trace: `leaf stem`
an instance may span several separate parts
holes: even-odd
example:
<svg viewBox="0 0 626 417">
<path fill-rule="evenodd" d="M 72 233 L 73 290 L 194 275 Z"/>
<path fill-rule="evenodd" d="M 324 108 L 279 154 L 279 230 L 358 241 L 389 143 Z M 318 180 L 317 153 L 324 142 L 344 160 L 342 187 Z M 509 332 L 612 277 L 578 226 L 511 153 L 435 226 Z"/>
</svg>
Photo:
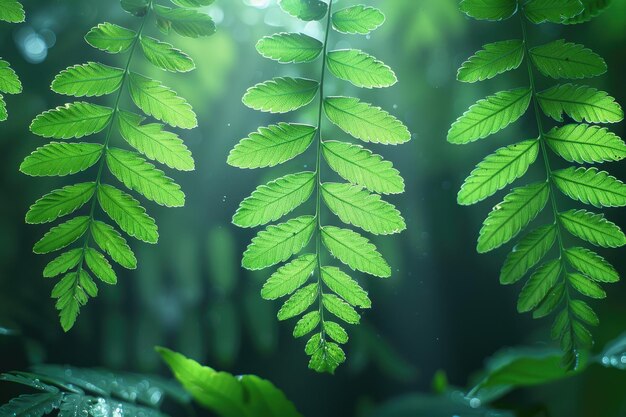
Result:
<svg viewBox="0 0 626 417">
<path fill-rule="evenodd" d="M 128 59 L 125 65 L 121 83 L 116 97 L 111 118 L 107 130 L 103 144 L 103 148 L 96 177 L 94 194 L 91 200 L 87 234 L 85 238 L 80 261 L 77 270 L 77 276 L 79 277 L 84 265 L 85 254 L 91 238 L 91 226 L 95 219 L 95 211 L 97 204 L 97 194 L 100 187 L 106 161 L 106 157 L 116 120 L 119 113 L 119 106 L 124 89 L 129 73 L 135 50 L 143 32 L 144 27 L 153 5 L 153 0 L 149 0 L 148 9 L 145 15 L 141 18 L 141 23 L 136 33 L 129 51 Z"/>
<path fill-rule="evenodd" d="M 322 198 L 321 194 L 322 190 L 321 168 L 322 150 L 323 143 L 322 130 L 323 108 L 325 96 L 324 93 L 324 86 L 326 71 L 326 66 L 328 43 L 331 27 L 331 23 L 333 0 L 329 0 L 328 10 L 322 54 L 322 63 L 319 93 L 318 126 L 318 130 L 317 134 L 318 138 L 316 160 L 316 175 L 317 179 L 316 192 L 316 217 L 317 221 L 316 240 L 316 250 L 317 264 L 316 268 L 318 281 L 318 296 L 321 330 L 321 337 L 322 343 L 326 343 L 326 334 L 324 322 L 324 311 L 322 299 L 324 294 L 323 289 L 323 284 L 321 276 L 321 235 L 322 231 L 321 214 L 321 202 Z"/>
<path fill-rule="evenodd" d="M 524 58 L 527 64 L 528 73 L 535 117 L 539 135 L 539 142 L 547 176 L 546 181 L 549 186 L 549 197 L 551 204 L 559 249 L 559 259 L 561 263 L 561 272 L 562 276 L 567 276 L 567 265 L 565 257 L 565 247 L 563 241 L 562 225 L 560 220 L 558 207 L 555 193 L 556 187 L 550 162 L 541 115 L 542 115 L 538 101 L 533 66 L 530 57 L 530 49 L 528 45 L 528 39 L 526 19 L 523 6 L 520 1 L 519 6 L 525 56 Z M 572 317 L 570 285 L 567 279 L 564 279 L 565 289 L 565 302 L 568 316 Z M 571 325 L 572 320 L 569 318 L 570 331 L 573 332 Z"/>
</svg>

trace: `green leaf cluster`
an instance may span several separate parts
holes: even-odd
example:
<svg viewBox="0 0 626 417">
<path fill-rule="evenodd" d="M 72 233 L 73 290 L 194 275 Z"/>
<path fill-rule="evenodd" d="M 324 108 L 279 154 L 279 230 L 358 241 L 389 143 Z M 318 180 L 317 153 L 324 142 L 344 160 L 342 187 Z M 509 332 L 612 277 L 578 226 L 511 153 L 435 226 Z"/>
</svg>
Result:
<svg viewBox="0 0 626 417">
<path fill-rule="evenodd" d="M 106 371 L 49 365 L 37 365 L 28 372 L 13 372 L 0 375 L 0 381 L 22 385 L 39 392 L 34 394 L 24 394 L 14 398 L 0 408 L 0 417 L 40 417 L 51 414 L 67 417 L 91 416 L 100 417 L 115 415 L 122 417 L 142 416 L 151 417 L 168 417 L 159 410 L 164 398 L 170 398 L 182 404 L 190 403 L 190 396 L 174 382 L 154 376 L 110 372 Z"/>
<path fill-rule="evenodd" d="M 158 163 L 179 171 L 192 171 L 195 165 L 191 153 L 179 136 L 165 127 L 191 129 L 197 126 L 196 115 L 187 101 L 160 81 L 134 72 L 130 66 L 136 55 L 142 54 L 147 61 L 163 71 L 182 73 L 195 69 L 194 63 L 189 56 L 169 43 L 147 36 L 144 30 L 151 19 L 155 18 L 157 27 L 165 34 L 172 30 L 182 36 L 194 37 L 211 35 L 216 27 L 209 16 L 197 11 L 197 7 L 209 5 L 213 0 L 173 0 L 174 8 L 159 5 L 153 0 L 121 0 L 121 6 L 138 19 L 139 29 L 133 30 L 110 23 L 102 23 L 90 30 L 84 40 L 93 47 L 110 54 L 126 54 L 126 64 L 122 69 L 93 61 L 69 67 L 56 76 L 50 88 L 56 93 L 81 99 L 113 95 L 111 107 L 84 101 L 75 101 L 42 113 L 33 120 L 30 129 L 36 135 L 55 140 L 38 148 L 22 162 L 20 169 L 24 174 L 36 177 L 67 176 L 90 170 L 94 179 L 56 189 L 36 201 L 26 215 L 26 222 L 32 224 L 51 223 L 65 216 L 78 215 L 51 228 L 34 247 L 34 252 L 40 254 L 62 251 L 43 271 L 46 278 L 61 277 L 52 291 L 63 329 L 67 331 L 73 327 L 81 307 L 98 294 L 98 282 L 115 285 L 117 277 L 110 260 L 127 269 L 136 269 L 137 259 L 122 232 L 143 242 L 156 244 L 159 236 L 155 220 L 149 216 L 140 201 L 117 185 L 115 181 L 144 198 L 164 207 L 183 207 L 186 198 L 178 184 L 154 164 Z M 120 106 L 125 91 L 138 110 L 125 110 Z M 112 145 L 115 136 L 120 137 L 132 150 Z M 111 225 L 104 218 L 105 214 L 116 226 Z"/>
<path fill-rule="evenodd" d="M 391 268 L 370 240 L 353 229 L 332 226 L 322 219 L 324 206 L 342 222 L 375 235 L 397 234 L 407 227 L 398 210 L 380 196 L 403 193 L 404 181 L 392 164 L 355 141 L 396 146 L 412 138 L 406 126 L 391 114 L 358 98 L 329 96 L 325 92 L 325 78 L 332 75 L 357 87 L 372 89 L 390 87 L 397 82 L 396 74 L 388 66 L 368 53 L 354 49 L 328 51 L 329 37 L 333 29 L 338 33 L 367 35 L 385 22 L 383 12 L 370 6 L 357 5 L 333 12 L 333 1 L 283 0 L 279 3 L 284 11 L 305 21 L 326 19 L 325 37 L 322 41 L 301 33 L 280 33 L 262 38 L 256 46 L 262 56 L 283 64 L 321 62 L 321 76 L 315 80 L 296 77 L 277 77 L 249 88 L 242 101 L 250 108 L 270 113 L 288 113 L 305 107 L 318 100 L 317 126 L 294 123 L 280 123 L 261 128 L 240 141 L 229 154 L 228 161 L 231 166 L 247 169 L 273 167 L 298 157 L 313 145 L 316 155 L 315 170 L 292 173 L 260 186 L 241 203 L 233 218 L 234 225 L 245 228 L 268 225 L 296 211 L 295 217 L 281 223 L 269 225 L 254 237 L 243 256 L 242 266 L 250 270 L 259 270 L 282 264 L 268 279 L 260 294 L 267 300 L 286 298 L 277 316 L 280 321 L 299 317 L 293 333 L 296 338 L 310 335 L 304 351 L 311 357 L 308 367 L 319 372 L 333 372 L 346 358 L 340 345 L 348 342 L 348 334 L 341 323 L 356 324 L 360 321 L 359 309 L 372 307 L 368 294 L 356 280 L 339 267 L 330 265 L 323 257 L 323 250 L 353 271 L 384 278 L 391 276 Z M 325 120 L 333 124 L 350 137 L 351 141 L 325 140 L 322 124 Z M 324 181 L 322 171 L 326 166 L 345 182 Z M 315 203 L 312 216 L 299 208 L 307 202 Z"/>
<path fill-rule="evenodd" d="M 18 94 L 22 92 L 22 85 L 17 75 L 8 62 L 0 58 L 0 122 L 7 120 L 8 114 L 5 100 L 2 94 Z M 22 4 L 16 0 L 0 0 L 0 21 L 12 23 L 20 23 L 25 21 L 25 13 Z"/>
<path fill-rule="evenodd" d="M 520 294 L 517 306 L 519 313 L 532 312 L 534 319 L 554 315 L 552 337 L 560 342 L 565 367 L 575 369 L 580 363 L 580 352 L 590 347 L 594 341 L 588 327 L 599 325 L 599 320 L 592 308 L 581 296 L 594 299 L 607 297 L 601 284 L 618 282 L 620 276 L 607 261 L 594 251 L 580 246 L 575 238 L 602 248 L 617 248 L 626 245 L 626 237 L 619 227 L 599 213 L 583 209 L 561 209 L 559 193 L 577 202 L 597 209 L 626 206 L 626 184 L 597 167 L 570 166 L 564 169 L 552 169 L 555 156 L 576 164 L 596 164 L 622 160 L 626 157 L 626 144 L 608 129 L 595 124 L 621 122 L 624 116 L 622 108 L 608 93 L 582 84 L 560 83 L 541 91 L 537 87 L 538 75 L 555 80 L 577 80 L 600 76 L 608 70 L 604 59 L 583 45 L 557 40 L 533 48 L 528 44 L 527 23 L 577 23 L 587 20 L 606 6 L 609 2 L 568 0 L 518 2 L 514 0 L 463 0 L 461 10 L 475 19 L 505 20 L 517 13 L 522 23 L 522 38 L 487 44 L 464 63 L 458 73 L 458 81 L 471 83 L 486 80 L 517 68 L 525 61 L 529 76 L 528 86 L 499 92 L 475 103 L 452 126 L 448 134 L 448 141 L 455 144 L 466 144 L 496 134 L 528 113 L 533 114 L 539 136 L 500 148 L 480 162 L 465 181 L 458 195 L 459 204 L 472 205 L 492 196 L 524 176 L 537 159 L 542 159 L 546 180 L 516 187 L 490 212 L 480 232 L 477 249 L 481 253 L 492 251 L 506 244 L 525 231 L 536 218 L 549 206 L 553 222 L 538 227 L 523 235 L 506 259 L 500 275 L 501 284 L 515 284 L 530 274 Z M 545 128 L 547 121 L 564 122 L 568 124 Z"/>
</svg>

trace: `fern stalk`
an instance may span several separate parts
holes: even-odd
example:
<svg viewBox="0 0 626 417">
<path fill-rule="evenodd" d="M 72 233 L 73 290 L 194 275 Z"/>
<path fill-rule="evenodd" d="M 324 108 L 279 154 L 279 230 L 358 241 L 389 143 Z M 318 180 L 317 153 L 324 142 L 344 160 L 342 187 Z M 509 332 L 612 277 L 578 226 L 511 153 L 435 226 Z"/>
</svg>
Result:
<svg viewBox="0 0 626 417">
<path fill-rule="evenodd" d="M 539 143 L 546 173 L 546 181 L 549 187 L 549 196 L 556 233 L 558 247 L 559 259 L 561 266 L 561 280 L 565 285 L 564 297 L 569 319 L 569 331 L 573 332 L 572 324 L 575 318 L 571 308 L 571 285 L 566 278 L 568 267 L 565 257 L 565 246 L 563 242 L 563 236 L 562 225 L 560 221 L 558 205 L 555 192 L 557 188 L 555 184 L 549 157 L 548 148 L 544 134 L 542 115 L 537 97 L 537 92 L 533 66 L 530 57 L 530 48 L 528 44 L 528 35 L 526 17 L 520 0 L 518 0 L 520 10 L 519 17 L 522 30 L 522 40 L 524 47 L 525 57 L 532 97 L 533 109 L 539 136 Z M 579 349 L 576 345 L 576 340 L 573 340 L 574 349 L 571 353 L 575 357 L 574 368 L 577 368 L 579 363 Z"/>
<path fill-rule="evenodd" d="M 103 145 L 104 145 L 100 159 L 98 170 L 95 182 L 95 190 L 91 200 L 87 232 L 85 236 L 81 257 L 77 270 L 78 277 L 84 266 L 85 255 L 92 237 L 91 226 L 95 219 L 95 212 L 97 204 L 97 200 L 98 190 L 101 185 L 102 176 L 106 162 L 106 157 L 115 123 L 120 110 L 119 106 L 130 71 L 130 67 L 133 60 L 133 56 L 142 34 L 147 20 L 153 7 L 153 0 L 149 0 L 148 6 L 148 10 L 145 15 L 141 18 L 141 22 L 135 36 L 130 49 L 127 61 L 125 65 L 121 83 L 115 99 L 112 116 L 108 126 Z M 77 280 L 74 285 L 77 286 L 79 281 Z"/>
<path fill-rule="evenodd" d="M 321 216 L 322 186 L 321 169 L 323 138 L 322 134 L 323 106 L 325 97 L 324 92 L 324 85 L 326 72 L 328 41 L 330 37 L 333 0 L 329 0 L 328 11 L 322 53 L 322 61 L 320 82 L 319 95 L 318 124 L 317 140 L 316 159 L 316 217 L 317 221 L 316 240 L 317 273 L 318 291 L 318 298 L 320 317 L 321 337 L 322 343 L 326 343 L 326 334 L 324 316 L 324 309 L 322 301 L 324 295 L 322 277 L 321 246 L 321 237 L 322 227 Z"/>
</svg>

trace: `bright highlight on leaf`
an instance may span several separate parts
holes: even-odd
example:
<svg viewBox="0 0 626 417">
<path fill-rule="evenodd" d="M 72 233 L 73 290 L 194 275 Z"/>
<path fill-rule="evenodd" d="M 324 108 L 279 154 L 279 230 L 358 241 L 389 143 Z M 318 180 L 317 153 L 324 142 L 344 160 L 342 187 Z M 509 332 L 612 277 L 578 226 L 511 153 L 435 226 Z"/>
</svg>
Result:
<svg viewBox="0 0 626 417">
<path fill-rule="evenodd" d="M 595 168 L 576 168 L 572 167 L 570 168 L 553 172 L 554 182 L 557 187 L 565 194 L 573 199 L 599 208 L 604 207 L 622 207 L 626 205 L 626 185 L 614 177 L 603 171 L 599 171 Z"/>
<path fill-rule="evenodd" d="M 3 21 L 11 23 L 19 23 L 25 21 L 25 15 L 22 4 L 16 0 L 2 0 L 0 3 L 0 21 Z"/>
<path fill-rule="evenodd" d="M 247 106 L 253 109 L 273 113 L 285 113 L 293 111 L 305 106 L 312 102 L 319 88 L 319 84 L 317 81 L 301 78 L 279 77 L 257 85 L 248 90 L 243 99 L 243 103 Z"/>
<path fill-rule="evenodd" d="M 391 268 L 387 263 L 374 245 L 361 235 L 349 229 L 342 229 L 332 226 L 327 226 L 322 228 L 322 241 L 332 255 L 353 270 L 379 277 L 386 278 L 391 276 Z"/>
<path fill-rule="evenodd" d="M 164 400 L 175 402 L 181 406 L 190 405 L 189 394 L 176 383 L 163 378 L 146 374 L 121 373 L 100 369 L 91 369 L 42 364 L 33 366 L 26 372 L 1 373 L 0 380 L 4 383 L 20 384 L 26 390 L 36 393 L 19 395 L 0 407 L 0 415 L 5 416 L 39 417 L 60 415 L 66 417 L 110 415 L 113 409 L 118 417 L 140 416 L 151 417 L 165 416 L 160 409 Z M 66 292 L 78 294 L 78 300 L 84 300 L 84 293 L 94 294 L 94 280 L 85 272 L 76 280 L 77 275 L 71 275 L 63 279 L 64 285 L 56 290 L 61 294 Z M 59 302 L 72 302 L 77 301 L 65 296 L 59 296 Z M 300 417 L 295 414 L 284 414 L 285 417 Z M 95 257 L 89 257 L 92 261 L 96 259 L 95 251 L 90 251 Z M 267 396 L 271 397 L 276 392 L 270 391 Z"/>
<path fill-rule="evenodd" d="M 134 103 L 143 111 L 147 114 L 172 126 L 187 129 L 191 129 L 197 126 L 197 119 L 195 114 L 186 100 L 178 96 L 176 92 L 165 86 L 160 81 L 148 78 L 135 73 L 130 73 L 128 79 L 129 93 Z"/>
<path fill-rule="evenodd" d="M 89 182 L 66 186 L 61 189 L 55 190 L 35 202 L 30 208 L 26 215 L 26 222 L 30 224 L 45 223 L 53 221 L 60 217 L 73 213 L 91 200 L 95 192 L 96 186 L 94 182 Z"/>
<path fill-rule="evenodd" d="M 7 107 L 2 94 L 18 94 L 22 92 L 22 85 L 20 80 L 16 73 L 10 66 L 10 63 L 0 58 L 0 122 L 7 120 L 8 116 Z M 0 21 L 15 23 L 23 22 L 25 18 L 23 7 L 17 0 L 0 0 Z"/>
<path fill-rule="evenodd" d="M 513 90 L 499 92 L 482 100 L 471 106 L 452 126 L 448 134 L 448 142 L 456 144 L 464 144 L 485 138 L 505 128 L 516 121 L 525 113 L 529 106 L 532 94 L 530 88 L 521 88 Z"/>
<path fill-rule="evenodd" d="M 483 49 L 477 52 L 464 63 L 458 71 L 457 78 L 459 81 L 471 83 L 485 80 L 493 78 L 498 75 L 517 68 L 521 65 L 524 57 L 524 47 L 521 40 L 508 40 L 484 45 Z"/>
<path fill-rule="evenodd" d="M 396 118 L 380 108 L 361 102 L 358 98 L 344 97 L 327 97 L 324 101 L 324 110 L 329 120 L 345 132 L 350 135 L 365 142 L 369 142 L 390 145 L 395 145 L 407 142 L 411 139 L 411 135 L 407 127 Z"/>
<path fill-rule="evenodd" d="M 587 163 L 597 163 L 619 161 L 626 158 L 626 144 L 617 136 L 605 128 L 583 124 L 570 124 L 559 128 L 555 128 L 546 133 L 544 136 L 548 144 L 552 149 L 556 153 L 569 162 L 575 162 L 580 164 Z"/>
<path fill-rule="evenodd" d="M 549 193 L 548 183 L 536 183 L 515 189 L 504 198 L 503 202 L 496 206 L 486 219 L 480 232 L 477 249 L 479 253 L 484 253 L 497 248 L 511 240 L 533 220 L 543 209 L 548 201 Z"/>
<path fill-rule="evenodd" d="M 483 81 L 519 67 L 525 59 L 529 76 L 528 87 L 499 92 L 479 101 L 453 124 L 447 137 L 450 143 L 463 144 L 487 137 L 503 129 L 526 114 L 532 101 L 537 131 L 531 133 L 535 138 L 502 147 L 478 164 L 464 183 L 458 195 L 458 204 L 471 205 L 489 197 L 523 177 L 537 158 L 542 159 L 546 180 L 516 187 L 489 214 L 479 234 L 477 250 L 482 253 L 501 247 L 529 227 L 546 207 L 551 211 L 552 222 L 534 227 L 521 238 L 506 258 L 500 273 L 500 282 L 505 285 L 516 284 L 529 274 L 519 296 L 517 307 L 520 313 L 530 313 L 536 319 L 554 315 L 552 337 L 560 342 L 565 368 L 575 369 L 581 365 L 581 352 L 591 347 L 593 339 L 587 327 L 597 325 L 600 321 L 591 306 L 580 300 L 580 296 L 601 299 L 608 295 L 599 284 L 619 281 L 619 273 L 598 254 L 582 247 L 568 247 L 566 233 L 602 249 L 626 246 L 626 237 L 616 224 L 606 219 L 603 214 L 580 209 L 561 211 L 561 198 L 566 198 L 598 208 L 626 206 L 626 185 L 601 169 L 576 166 L 554 170 L 550 152 L 571 163 L 590 164 L 619 161 L 626 157 L 626 146 L 623 140 L 606 128 L 585 123 L 616 123 L 623 120 L 623 110 L 609 94 L 584 85 L 558 84 L 543 91 L 537 91 L 535 78 L 541 75 L 554 79 L 582 79 L 602 75 L 608 70 L 604 59 L 583 45 L 557 40 L 533 47 L 529 43 L 527 20 L 537 24 L 544 22 L 572 24 L 589 20 L 605 8 L 607 2 L 590 0 L 531 0 L 524 2 L 509 0 L 462 0 L 461 10 L 475 19 L 502 20 L 518 13 L 522 26 L 521 39 L 488 44 L 464 63 L 458 73 L 458 81 L 469 82 Z M 578 123 L 546 128 L 547 117 L 562 123 L 566 116 Z M 545 261 L 552 252 L 557 257 Z"/>
<path fill-rule="evenodd" d="M 74 245 L 48 264 L 44 271 L 46 277 L 62 276 L 52 291 L 63 329 L 68 332 L 74 325 L 81 308 L 99 292 L 96 281 L 111 285 L 117 283 L 117 275 L 111 261 L 127 269 L 135 269 L 138 261 L 127 241 L 117 228 L 129 236 L 150 244 L 157 243 L 159 235 L 156 222 L 137 199 L 125 191 L 105 182 L 110 178 L 149 200 L 166 207 L 182 207 L 186 199 L 181 187 L 147 159 L 180 171 L 192 171 L 195 166 L 191 153 L 178 136 L 159 123 L 146 123 L 144 116 L 122 109 L 123 98 L 127 93 L 139 110 L 173 127 L 189 129 L 197 125 L 196 116 L 188 102 L 160 81 L 132 72 L 132 63 L 138 53 L 158 69 L 173 72 L 186 72 L 196 68 L 191 58 L 170 44 L 143 34 L 145 24 L 155 11 L 159 28 L 166 32 L 172 29 L 180 35 L 194 37 L 212 34 L 216 28 L 210 17 L 193 9 L 211 4 L 213 0 L 177 0 L 173 3 L 181 7 L 167 8 L 152 1 L 122 0 L 121 7 L 141 20 L 136 31 L 110 23 L 102 23 L 91 29 L 85 37 L 87 43 L 97 49 L 112 54 L 125 54 L 123 69 L 95 62 L 71 66 L 55 77 L 51 87 L 57 93 L 74 97 L 114 96 L 102 99 L 114 107 L 81 101 L 66 104 L 40 114 L 33 121 L 30 128 L 33 133 L 44 138 L 79 139 L 100 133 L 101 142 L 51 142 L 37 149 L 22 162 L 19 169 L 29 176 L 64 176 L 83 172 L 94 179 L 66 186 L 48 193 L 33 204 L 26 215 L 26 222 L 35 224 L 52 222 L 70 215 L 76 216 L 52 228 L 34 247 L 35 253 L 49 253 Z M 115 136 L 120 136 L 136 152 L 116 147 Z M 7 71 L 0 60 L 0 77 Z M 103 217 L 108 217 L 115 226 L 109 225 Z M 0 79 L 0 92 L 4 84 Z"/>
<path fill-rule="evenodd" d="M 563 40 L 558 40 L 547 44 L 530 49 L 530 55 L 534 64 L 543 75 L 553 78 L 578 79 L 593 77 L 604 74 L 607 70 L 607 66 L 603 58 L 580 44 L 568 43 Z"/>
<path fill-rule="evenodd" d="M 94 134 L 104 130 L 111 121 L 115 109 L 84 102 L 75 102 L 45 112 L 37 116 L 31 124 L 30 129 L 34 134 L 47 138 L 63 139 L 80 138 Z"/>
<path fill-rule="evenodd" d="M 328 52 L 327 61 L 329 71 L 339 78 L 350 82 L 357 87 L 366 88 L 384 88 L 393 86 L 397 81 L 395 74 L 388 66 L 370 55 L 358 50 L 340 50 Z"/>
<path fill-rule="evenodd" d="M 103 146 L 99 144 L 83 143 L 68 143 L 52 142 L 39 148 L 26 158 L 20 166 L 20 171 L 27 175 L 34 176 L 63 176 L 75 174 L 85 170 L 97 163 L 101 159 Z"/>
<path fill-rule="evenodd" d="M 615 123 L 621 121 L 624 116 L 623 110 L 619 104 L 615 102 L 615 99 L 606 93 L 587 86 L 578 86 L 571 84 L 564 84 L 555 86 L 536 95 L 544 113 L 557 121 L 562 122 L 564 113 L 577 122 L 600 123 Z"/>
<path fill-rule="evenodd" d="M 272 167 L 292 159 L 301 154 L 311 145 L 317 132 L 317 128 L 307 125 L 288 123 L 279 123 L 279 124 L 261 128 L 256 132 L 251 133 L 248 138 L 241 140 L 231 152 L 228 158 L 228 163 L 233 166 L 241 168 L 257 168 Z"/>
<path fill-rule="evenodd" d="M 355 34 L 366 35 L 375 30 L 383 24 L 385 20 L 384 14 L 378 9 L 370 6 L 356 5 L 335 12 L 332 16 L 332 24 L 334 29 L 340 33 L 349 34 Z"/>
<path fill-rule="evenodd" d="M 124 70 L 97 63 L 91 62 L 86 64 L 73 66 L 61 72 L 54 80 L 51 87 L 52 90 L 60 94 L 77 97 L 91 97 L 112 94 L 120 88 L 124 74 Z"/>
<path fill-rule="evenodd" d="M 404 182 L 398 170 L 394 168 L 392 163 L 383 159 L 380 155 L 377 155 L 359 145 L 336 141 L 327 141 L 323 143 L 322 153 L 329 166 L 343 178 L 353 184 L 364 187 L 373 192 L 381 194 L 396 194 L 404 192 L 405 187 Z"/>
<path fill-rule="evenodd" d="M 254 227 L 278 220 L 295 209 L 309 199 L 312 194 L 315 187 L 315 173 L 311 172 L 304 172 L 300 173 L 288 175 L 273 181 L 265 185 L 259 186 L 251 196 L 243 201 L 233 219 L 233 223 L 240 227 Z"/>
<path fill-rule="evenodd" d="M 266 58 L 274 60 L 283 63 L 304 63 L 314 61 L 321 53 L 324 45 L 316 39 L 304 34 L 298 33 L 280 33 L 270 36 L 264 37 L 257 43 L 256 48 L 259 53 Z"/>
<path fill-rule="evenodd" d="M 0 122 L 6 120 L 8 116 L 6 109 L 6 105 L 3 98 L 3 94 L 18 94 L 22 92 L 22 84 L 14 70 L 12 69 L 7 61 L 0 59 Z M 2 18 L 2 11 L 0 11 L 0 20 L 7 20 L 6 15 L 7 11 L 5 11 L 5 19 Z M 0 5 L 1 9 L 5 5 Z M 19 5 L 16 1 L 15 3 Z"/>
<path fill-rule="evenodd" d="M 196 68 L 192 59 L 186 54 L 180 50 L 173 47 L 172 45 L 147 36 L 142 36 L 140 39 L 140 43 L 146 59 L 156 66 L 166 71 L 175 72 L 188 72 Z"/>
<path fill-rule="evenodd" d="M 575 17 L 582 12 L 584 8 L 580 0 L 529 0 L 524 6 L 524 12 L 527 18 L 533 23 L 537 24 L 546 22 L 557 23 L 562 23 L 567 19 Z"/>
<path fill-rule="evenodd" d="M 154 10 L 157 16 L 157 24 L 162 33 L 168 34 L 172 31 L 183 37 L 195 38 L 209 36 L 213 35 L 216 30 L 215 24 L 210 16 L 206 14 L 192 9 L 182 8 L 171 8 L 158 5 L 154 5 Z"/>
<path fill-rule="evenodd" d="M 460 3 L 460 10 L 471 17 L 480 20 L 486 20 L 497 21 L 507 19 L 515 13 L 517 9 L 517 0 L 462 0 Z"/>
<path fill-rule="evenodd" d="M 128 51 L 135 42 L 136 36 L 135 31 L 107 22 L 108 23 L 102 23 L 91 29 L 90 31 L 85 37 L 86 42 L 93 47 L 102 51 L 114 54 Z"/>
<path fill-rule="evenodd" d="M 314 144 L 316 158 L 310 165 L 311 171 L 290 173 L 260 186 L 242 201 L 232 220 L 236 226 L 248 228 L 271 224 L 257 234 L 243 255 L 242 266 L 250 270 L 259 270 L 279 265 L 260 291 L 262 298 L 269 300 L 285 298 L 276 318 L 282 321 L 298 318 L 293 331 L 294 338 L 308 337 L 304 351 L 310 357 L 309 368 L 319 372 L 333 373 L 346 359 L 342 347 L 350 338 L 344 324 L 358 324 L 360 320 L 358 309 L 370 307 L 372 303 L 365 289 L 357 279 L 338 266 L 343 264 L 352 271 L 384 278 L 391 277 L 391 268 L 373 243 L 354 230 L 327 225 L 327 216 L 335 215 L 341 222 L 377 235 L 396 234 L 407 227 L 399 211 L 390 203 L 383 200 L 381 194 L 391 195 L 402 193 L 405 188 L 404 181 L 392 163 L 360 145 L 342 141 L 324 139 L 331 122 L 352 138 L 377 144 L 398 145 L 409 141 L 412 135 L 403 123 L 385 110 L 354 97 L 327 96 L 326 72 L 359 88 L 382 88 L 394 85 L 398 81 L 392 69 L 366 52 L 353 49 L 328 51 L 332 30 L 347 34 L 368 34 L 384 22 L 384 14 L 373 7 L 358 5 L 333 12 L 333 1 L 305 0 L 280 0 L 283 10 L 305 21 L 326 19 L 323 42 L 300 33 L 280 33 L 264 37 L 257 44 L 257 51 L 263 56 L 282 64 L 312 62 L 316 60 L 321 64 L 318 79 L 280 76 L 258 84 L 248 90 L 243 98 L 243 104 L 250 108 L 271 113 L 289 113 L 316 102 L 318 124 L 280 123 L 260 128 L 239 142 L 229 154 L 227 163 L 238 168 L 265 168 L 277 166 L 300 156 Z M 327 171 L 331 169 L 347 183 L 323 182 Z M 281 220 L 295 211 L 299 215 L 285 221 Z M 325 250 L 330 256 L 322 256 Z"/>
<path fill-rule="evenodd" d="M 338 216 L 344 223 L 353 225 L 373 234 L 387 235 L 402 232 L 406 227 L 404 221 L 399 212 L 393 205 L 382 200 L 378 195 L 369 193 L 363 190 L 359 187 L 348 184 L 332 183 L 326 183 L 322 185 L 322 196 L 330 210 Z"/>
<path fill-rule="evenodd" d="M 328 6 L 325 2 L 318 0 L 280 0 L 279 3 L 280 7 L 287 13 L 304 21 L 315 21 L 323 19 L 328 10 Z"/>
<path fill-rule="evenodd" d="M 464 205 L 469 205 L 477 203 L 494 194 L 524 175 L 530 166 L 537 158 L 539 151 L 539 144 L 537 140 L 530 140 L 498 149 L 495 153 L 486 157 L 475 169 L 466 180 L 458 194 L 458 203 Z"/>
<path fill-rule="evenodd" d="M 157 350 L 176 378 L 198 403 L 217 415 L 224 416 L 253 416 L 276 417 L 303 417 L 281 391 L 270 382 L 253 375 L 236 376 L 223 372 L 219 372 L 209 367 L 203 366 L 179 353 L 163 348 L 157 348 Z"/>
<path fill-rule="evenodd" d="M 565 19 L 563 23 L 566 24 L 577 24 L 587 22 L 591 20 L 595 17 L 601 14 L 612 2 L 612 0 L 581 0 L 584 9 L 583 12 L 577 15 L 570 18 Z"/>
</svg>

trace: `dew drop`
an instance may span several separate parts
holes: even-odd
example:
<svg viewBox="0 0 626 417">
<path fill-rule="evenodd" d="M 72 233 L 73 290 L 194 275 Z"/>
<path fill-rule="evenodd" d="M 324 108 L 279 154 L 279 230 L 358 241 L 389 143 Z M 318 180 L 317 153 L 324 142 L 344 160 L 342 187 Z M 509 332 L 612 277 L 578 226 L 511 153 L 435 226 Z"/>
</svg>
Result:
<svg viewBox="0 0 626 417">
<path fill-rule="evenodd" d="M 472 398 L 469 403 L 471 408 L 479 408 L 481 405 L 481 400 L 478 398 Z"/>
</svg>

